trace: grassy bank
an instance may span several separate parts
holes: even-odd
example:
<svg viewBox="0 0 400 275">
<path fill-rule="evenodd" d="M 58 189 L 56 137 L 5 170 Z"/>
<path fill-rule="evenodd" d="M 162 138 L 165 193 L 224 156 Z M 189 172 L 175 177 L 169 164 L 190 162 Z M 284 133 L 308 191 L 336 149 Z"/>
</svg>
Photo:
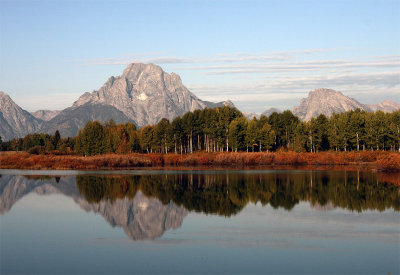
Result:
<svg viewBox="0 0 400 275">
<path fill-rule="evenodd" d="M 332 152 L 310 153 L 281 152 L 271 153 L 199 153 L 179 155 L 180 154 L 139 154 L 135 153 L 129 154 L 109 154 L 87 157 L 76 155 L 61 155 L 53 154 L 35 155 L 23 152 L 6 152 L 0 153 L 0 168 L 5 169 L 71 169 L 94 170 L 119 169 L 131 169 L 143 167 L 152 167 L 156 168 L 169 167 L 189 167 L 222 168 L 269 167 L 273 166 L 314 167 L 328 166 L 330 167 L 353 166 L 358 166 L 385 171 L 400 171 L 400 153 L 393 152 L 373 151 L 375 152 L 366 151 L 364 152 Z"/>
</svg>

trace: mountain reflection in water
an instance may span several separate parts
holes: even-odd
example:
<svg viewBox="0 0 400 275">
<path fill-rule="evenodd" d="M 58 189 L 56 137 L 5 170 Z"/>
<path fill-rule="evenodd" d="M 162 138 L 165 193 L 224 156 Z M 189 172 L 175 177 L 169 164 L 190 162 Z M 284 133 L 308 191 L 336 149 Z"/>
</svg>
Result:
<svg viewBox="0 0 400 275">
<path fill-rule="evenodd" d="M 226 216 L 236 215 L 249 203 L 260 203 L 264 206 L 268 204 L 274 208 L 283 208 L 289 211 L 302 201 L 309 202 L 311 206 L 317 210 L 326 210 L 337 208 L 360 212 L 367 210 L 383 211 L 387 209 L 400 210 L 400 187 L 380 180 L 376 173 L 355 171 L 244 171 L 195 171 L 193 172 L 168 172 L 119 175 L 87 174 L 72 176 L 32 176 L 2 175 L 0 179 L 0 214 L 6 214 L 16 202 L 25 195 L 32 192 L 44 195 L 58 193 L 72 198 L 84 210 L 100 214 L 113 227 L 120 226 L 132 240 L 156 239 L 162 236 L 166 230 L 179 228 L 189 211 Z"/>
</svg>

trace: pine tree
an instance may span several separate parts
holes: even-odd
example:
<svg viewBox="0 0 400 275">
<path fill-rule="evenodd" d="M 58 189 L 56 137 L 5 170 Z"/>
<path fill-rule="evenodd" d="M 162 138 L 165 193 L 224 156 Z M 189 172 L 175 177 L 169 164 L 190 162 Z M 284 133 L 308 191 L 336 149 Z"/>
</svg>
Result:
<svg viewBox="0 0 400 275">
<path fill-rule="evenodd" d="M 243 117 L 240 117 L 235 119 L 230 123 L 229 130 L 229 142 L 230 148 L 234 151 L 242 150 L 245 148 L 246 144 L 246 137 L 247 123 L 247 119 Z"/>
</svg>

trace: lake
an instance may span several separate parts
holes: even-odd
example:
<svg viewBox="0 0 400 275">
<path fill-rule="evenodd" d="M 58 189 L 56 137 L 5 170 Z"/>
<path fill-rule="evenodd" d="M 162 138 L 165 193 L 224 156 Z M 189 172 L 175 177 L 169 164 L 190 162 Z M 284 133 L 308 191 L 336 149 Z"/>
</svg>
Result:
<svg viewBox="0 0 400 275">
<path fill-rule="evenodd" d="M 256 170 L 142 171 L 115 171 L 109 172 L 0 170 L 1 274 L 22 273 L 85 273 L 241 273 L 304 273 L 363 273 L 400 274 L 400 187 L 389 182 L 400 175 L 385 175 L 374 172 L 355 171 Z"/>
</svg>

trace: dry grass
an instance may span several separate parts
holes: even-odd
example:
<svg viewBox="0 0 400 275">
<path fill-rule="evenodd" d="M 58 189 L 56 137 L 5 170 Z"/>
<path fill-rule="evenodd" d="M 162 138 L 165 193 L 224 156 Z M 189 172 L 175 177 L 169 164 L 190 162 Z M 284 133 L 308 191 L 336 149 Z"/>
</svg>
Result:
<svg viewBox="0 0 400 275">
<path fill-rule="evenodd" d="M 11 169 L 82 169 L 86 170 L 103 169 L 119 169 L 135 167 L 142 167 L 151 166 L 152 164 L 149 158 L 145 158 L 138 154 L 131 154 L 121 155 L 111 154 L 87 157 L 70 155 L 33 155 L 26 153 L 14 153 L 16 154 L 0 155 L 0 168 Z"/>
<path fill-rule="evenodd" d="M 400 171 L 400 154 L 396 153 L 389 153 L 385 152 L 378 156 L 376 163 L 379 170 L 386 171 Z"/>
<path fill-rule="evenodd" d="M 55 154 L 37 155 L 20 152 L 14 152 L 0 153 L 0 168 L 11 169 L 82 169 L 86 170 L 103 169 L 129 169 L 139 167 L 222 167 L 239 168 L 265 166 L 306 166 L 313 167 L 326 166 L 335 167 L 348 165 L 357 166 L 366 166 L 378 169 L 384 171 L 400 171 L 400 154 L 395 152 L 369 151 L 363 152 L 332 152 L 310 153 L 281 152 L 271 153 L 208 153 L 202 152 L 198 153 L 181 155 L 177 154 L 139 154 L 135 153 L 129 154 L 109 154 L 87 157 L 72 155 L 63 155 Z"/>
</svg>

